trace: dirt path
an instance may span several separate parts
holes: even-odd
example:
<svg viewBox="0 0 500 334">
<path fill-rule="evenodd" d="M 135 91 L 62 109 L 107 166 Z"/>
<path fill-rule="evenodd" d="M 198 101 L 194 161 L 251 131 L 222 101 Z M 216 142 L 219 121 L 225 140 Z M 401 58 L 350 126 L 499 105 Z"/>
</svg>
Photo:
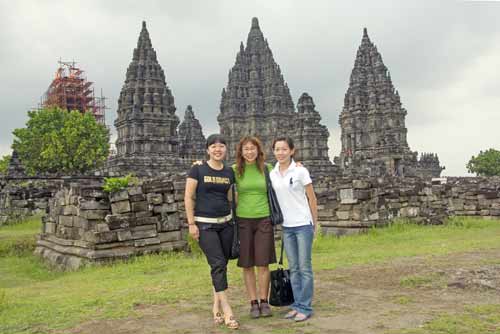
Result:
<svg viewBox="0 0 500 334">
<path fill-rule="evenodd" d="M 234 306 L 242 325 L 238 333 L 332 333 L 341 334 L 364 333 L 376 334 L 397 331 L 404 328 L 415 328 L 439 314 L 446 313 L 463 312 L 465 305 L 500 304 L 500 249 L 488 251 L 454 254 L 444 257 L 433 257 L 401 259 L 385 264 L 359 266 L 343 269 L 316 272 L 315 281 L 316 286 L 314 303 L 315 315 L 307 322 L 298 324 L 281 318 L 285 310 L 274 309 L 275 314 L 272 318 L 252 320 L 247 316 L 247 304 L 242 300 Z M 165 305 L 138 307 L 139 317 L 116 320 L 95 321 L 84 323 L 69 331 L 74 334 L 87 333 L 133 334 L 148 333 L 229 333 L 228 329 L 214 327 L 209 319 L 210 309 L 209 301 L 202 300 L 192 304 L 185 302 L 169 306 Z M 242 292 L 232 290 L 230 294 L 234 297 Z"/>
</svg>

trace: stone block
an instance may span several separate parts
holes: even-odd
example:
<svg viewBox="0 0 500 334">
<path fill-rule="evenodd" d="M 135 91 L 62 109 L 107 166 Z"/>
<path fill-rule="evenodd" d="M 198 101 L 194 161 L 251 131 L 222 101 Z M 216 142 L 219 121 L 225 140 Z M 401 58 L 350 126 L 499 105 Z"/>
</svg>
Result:
<svg viewBox="0 0 500 334">
<path fill-rule="evenodd" d="M 176 199 L 174 194 L 172 193 L 165 193 L 163 194 L 164 202 L 170 204 L 174 203 Z M 183 201 L 183 196 L 182 199 Z"/>
<path fill-rule="evenodd" d="M 154 213 L 167 213 L 176 212 L 177 210 L 177 203 L 167 204 L 169 203 L 165 203 L 163 204 L 158 206 L 154 206 Z"/>
<path fill-rule="evenodd" d="M 130 196 L 139 195 L 143 194 L 143 191 L 141 186 L 132 186 L 134 187 L 130 187 L 127 189 Z"/>
<path fill-rule="evenodd" d="M 46 210 L 48 206 L 48 202 L 46 201 L 35 201 L 34 204 L 35 208 L 41 209 L 42 210 Z"/>
<path fill-rule="evenodd" d="M 96 233 L 98 232 L 92 231 L 85 231 L 83 234 L 82 239 L 91 243 L 96 243 L 97 241 Z"/>
<path fill-rule="evenodd" d="M 54 223 L 48 222 L 44 224 L 45 226 L 45 230 L 44 232 L 48 234 L 55 234 L 56 232 L 56 224 Z"/>
<path fill-rule="evenodd" d="M 135 216 L 138 218 L 149 217 L 153 216 L 153 212 L 148 210 L 148 211 L 135 212 Z"/>
<path fill-rule="evenodd" d="M 98 223 L 100 224 L 96 224 L 96 231 L 99 232 L 105 232 L 110 231 L 110 229 L 107 223 Z"/>
<path fill-rule="evenodd" d="M 108 201 L 102 200 L 95 200 L 80 198 L 79 203 L 79 208 L 83 210 L 110 210 L 110 205 Z"/>
<path fill-rule="evenodd" d="M 156 217 L 148 217 L 136 218 L 135 220 L 136 226 L 147 225 L 155 225 L 159 222 L 158 217 L 154 216 Z"/>
<path fill-rule="evenodd" d="M 28 201 L 26 200 L 11 200 L 11 205 L 14 207 L 20 207 L 20 208 L 28 206 Z"/>
<path fill-rule="evenodd" d="M 500 216 L 500 209 L 490 209 L 492 210 L 488 210 L 490 211 L 490 215 L 493 216 Z"/>
<path fill-rule="evenodd" d="M 84 188 L 80 190 L 80 196 L 87 198 L 96 199 L 106 198 L 108 197 L 106 193 L 101 189 L 103 188 L 98 188 L 92 187 L 94 188 Z"/>
<path fill-rule="evenodd" d="M 401 208 L 400 213 L 401 216 L 404 217 L 416 217 L 418 216 L 420 212 L 420 208 L 418 207 L 403 207 L 405 208 Z"/>
<path fill-rule="evenodd" d="M 131 206 L 129 201 L 127 200 L 122 200 L 124 201 L 120 201 L 112 202 L 111 206 L 112 212 L 113 214 L 117 214 L 126 213 L 131 211 Z M 128 192 L 127 195 L 128 197 Z"/>
<path fill-rule="evenodd" d="M 388 203 L 387 206 L 389 209 L 397 209 L 401 208 L 401 204 L 397 202 L 392 202 L 394 203 Z"/>
<path fill-rule="evenodd" d="M 157 236 L 157 229 L 156 225 L 146 225 L 142 226 L 138 226 L 131 229 L 132 237 L 132 239 L 141 239 L 155 237 Z M 142 228 L 144 229 L 139 229 Z"/>
<path fill-rule="evenodd" d="M 347 188 L 349 189 L 340 189 L 340 195 L 339 193 L 341 205 L 342 204 L 353 204 L 357 203 L 357 199 L 354 198 L 354 190 L 351 188 Z"/>
<path fill-rule="evenodd" d="M 136 195 L 130 195 L 129 197 L 129 201 L 132 202 L 139 202 L 146 201 L 146 196 L 143 194 L 138 194 Z"/>
<path fill-rule="evenodd" d="M 380 219 L 380 217 L 379 212 L 375 212 L 368 215 L 368 220 L 372 220 L 375 221 Z"/>
<path fill-rule="evenodd" d="M 105 216 L 110 213 L 109 212 L 108 210 L 84 210 L 80 209 L 79 211 L 78 209 L 78 216 L 79 216 L 86 219 L 99 220 L 104 220 Z"/>
<path fill-rule="evenodd" d="M 118 230 L 117 233 L 117 237 L 119 241 L 123 241 L 132 240 L 132 234 L 130 230 L 126 229 L 127 230 Z"/>
<path fill-rule="evenodd" d="M 123 201 L 128 200 L 129 196 L 129 194 L 127 190 L 120 190 L 122 191 L 115 192 L 110 194 L 109 198 L 111 203 Z"/>
<path fill-rule="evenodd" d="M 462 199 L 449 199 L 448 201 L 449 209 L 453 211 L 460 211 L 464 209 L 464 200 Z"/>
<path fill-rule="evenodd" d="M 469 211 L 473 211 L 477 210 L 477 205 L 474 203 L 466 203 L 468 204 L 464 205 L 464 210 Z"/>
<path fill-rule="evenodd" d="M 105 220 L 111 230 L 114 230 L 128 228 L 134 226 L 135 226 L 135 218 L 132 214 L 128 214 L 106 215 Z"/>
<path fill-rule="evenodd" d="M 361 220 L 361 210 L 359 209 L 355 209 L 351 211 L 351 218 L 354 220 Z"/>
<path fill-rule="evenodd" d="M 80 228 L 86 231 L 91 230 L 93 230 L 95 226 L 95 221 L 91 220 L 90 222 L 88 219 L 81 217 L 77 217 L 79 216 L 75 217 L 74 216 L 73 225 L 75 227 Z"/>
<path fill-rule="evenodd" d="M 369 190 L 355 190 L 355 198 L 357 198 L 359 200 L 366 200 L 371 198 L 371 191 Z"/>
<path fill-rule="evenodd" d="M 490 211 L 488 210 L 480 210 L 479 214 L 482 216 L 488 216 L 490 215 Z"/>
<path fill-rule="evenodd" d="M 68 216 L 76 216 L 77 214 L 77 207 L 73 205 L 64 205 L 61 210 L 63 215 Z"/>
<path fill-rule="evenodd" d="M 169 242 L 182 240 L 182 233 L 179 229 L 178 231 L 174 231 L 164 232 L 158 233 L 158 237 L 162 243 L 165 242 Z"/>
<path fill-rule="evenodd" d="M 347 220 L 351 217 L 350 212 L 351 211 L 338 211 L 337 210 L 336 215 L 339 220 Z"/>
<path fill-rule="evenodd" d="M 321 209 L 323 210 L 318 210 L 318 217 L 324 218 L 333 217 L 335 215 L 335 211 L 332 209 Z"/>
<path fill-rule="evenodd" d="M 94 232 L 97 244 L 98 243 L 106 243 L 118 241 L 118 235 L 116 231 L 106 231 L 102 232 Z"/>
<path fill-rule="evenodd" d="M 147 194 L 147 202 L 150 204 L 157 205 L 161 205 L 163 202 L 163 196 L 160 194 L 154 193 L 151 193 Z"/>
<path fill-rule="evenodd" d="M 370 183 L 364 180 L 353 180 L 352 184 L 354 189 L 366 189 L 370 188 Z"/>
<path fill-rule="evenodd" d="M 167 180 L 160 181 L 154 180 L 156 181 L 150 182 L 148 183 L 143 185 L 143 192 L 146 193 L 155 193 L 172 192 L 174 188 L 173 184 L 172 182 Z"/>
<path fill-rule="evenodd" d="M 146 239 L 134 240 L 134 246 L 137 247 L 144 247 L 146 246 L 160 244 L 161 242 L 159 238 L 150 238 Z"/>
<path fill-rule="evenodd" d="M 146 211 L 148 211 L 148 203 L 145 201 L 141 201 L 139 202 L 132 202 L 131 205 L 131 210 L 135 212 Z"/>
<path fill-rule="evenodd" d="M 59 216 L 58 220 L 60 225 L 68 227 L 73 227 L 73 216 Z"/>
</svg>

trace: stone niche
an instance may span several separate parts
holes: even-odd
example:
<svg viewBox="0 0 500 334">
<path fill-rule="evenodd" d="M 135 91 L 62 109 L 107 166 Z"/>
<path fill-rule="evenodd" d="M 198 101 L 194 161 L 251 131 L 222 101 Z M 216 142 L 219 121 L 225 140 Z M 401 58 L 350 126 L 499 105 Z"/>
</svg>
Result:
<svg viewBox="0 0 500 334">
<path fill-rule="evenodd" d="M 51 264 L 62 269 L 76 269 L 84 265 L 105 262 L 116 259 L 125 259 L 138 255 L 166 251 L 187 250 L 184 206 L 183 201 L 185 176 L 171 178 L 149 180 L 138 186 L 131 187 L 111 194 L 104 192 L 100 183 L 74 183 L 58 191 L 49 203 L 48 215 L 42 219 L 42 230 L 38 238 L 35 253 Z"/>
</svg>

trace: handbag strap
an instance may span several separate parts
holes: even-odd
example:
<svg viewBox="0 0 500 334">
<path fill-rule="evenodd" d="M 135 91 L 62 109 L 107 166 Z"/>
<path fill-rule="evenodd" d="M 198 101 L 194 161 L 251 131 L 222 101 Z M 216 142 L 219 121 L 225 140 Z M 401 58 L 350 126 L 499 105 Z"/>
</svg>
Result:
<svg viewBox="0 0 500 334">
<path fill-rule="evenodd" d="M 234 224 L 236 224 L 236 203 L 235 188 L 235 184 L 234 182 L 231 186 L 231 193 L 232 197 L 231 206 L 232 211 L 233 219 Z"/>
<path fill-rule="evenodd" d="M 266 185 L 269 192 L 270 187 L 272 187 L 272 183 L 271 182 L 269 173 L 268 166 L 266 163 L 264 167 L 264 172 L 266 181 Z"/>
<path fill-rule="evenodd" d="M 281 245 L 280 256 L 278 264 L 281 266 L 283 266 L 283 255 L 284 247 L 283 238 L 283 234 L 282 232 L 281 239 Z"/>
</svg>

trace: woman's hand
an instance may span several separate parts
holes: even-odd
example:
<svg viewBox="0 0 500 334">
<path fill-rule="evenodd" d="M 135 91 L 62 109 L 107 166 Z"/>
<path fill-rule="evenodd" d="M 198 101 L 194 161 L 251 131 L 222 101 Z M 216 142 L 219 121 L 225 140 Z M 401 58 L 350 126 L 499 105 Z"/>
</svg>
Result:
<svg viewBox="0 0 500 334">
<path fill-rule="evenodd" d="M 196 224 L 189 224 L 189 233 L 192 238 L 197 241 L 199 241 L 199 230 Z"/>
</svg>

